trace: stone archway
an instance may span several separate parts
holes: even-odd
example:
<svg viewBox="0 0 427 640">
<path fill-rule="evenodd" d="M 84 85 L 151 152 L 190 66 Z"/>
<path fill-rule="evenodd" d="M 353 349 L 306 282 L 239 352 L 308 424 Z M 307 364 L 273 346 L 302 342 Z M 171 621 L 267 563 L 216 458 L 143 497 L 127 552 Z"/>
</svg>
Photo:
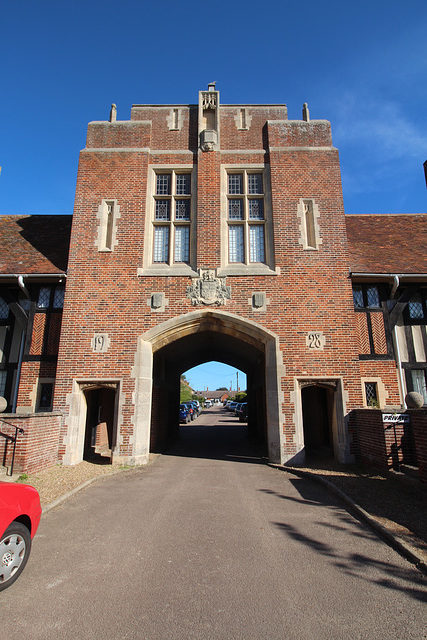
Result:
<svg viewBox="0 0 427 640">
<path fill-rule="evenodd" d="M 282 399 L 280 390 L 283 373 L 282 357 L 277 336 L 262 326 L 223 311 L 209 309 L 191 312 L 160 324 L 140 336 L 132 374 L 135 380 L 134 449 L 133 462 L 138 464 L 147 462 L 150 451 L 150 437 L 152 428 L 159 428 L 154 425 L 152 413 L 153 385 L 153 373 L 158 378 L 164 374 L 164 389 L 171 388 L 179 379 L 179 374 L 197 364 L 215 358 L 244 370 L 255 387 L 257 381 L 262 380 L 264 404 L 263 416 L 258 416 L 258 420 L 264 419 L 265 423 L 268 456 L 271 462 L 281 464 L 283 448 L 282 419 L 280 408 Z M 177 400 L 171 391 L 170 401 L 172 406 Z M 166 422 L 162 427 L 167 431 L 168 427 Z"/>
</svg>

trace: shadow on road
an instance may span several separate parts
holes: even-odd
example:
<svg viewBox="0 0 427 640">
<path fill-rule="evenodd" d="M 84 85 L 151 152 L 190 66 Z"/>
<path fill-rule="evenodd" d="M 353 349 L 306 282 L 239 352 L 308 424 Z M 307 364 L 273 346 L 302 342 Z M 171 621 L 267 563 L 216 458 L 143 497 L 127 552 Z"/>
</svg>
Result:
<svg viewBox="0 0 427 640">
<path fill-rule="evenodd" d="M 194 424 L 180 427 L 180 439 L 167 450 L 167 455 L 185 457 L 224 460 L 260 464 L 265 464 L 265 460 L 257 448 L 256 443 L 252 443 L 248 440 L 246 425 L 238 426 L 228 420 L 228 424 L 211 426 L 198 425 Z"/>
<path fill-rule="evenodd" d="M 330 495 L 310 481 L 301 479 L 295 479 L 290 482 L 296 487 L 302 499 L 262 488 L 262 492 L 282 500 L 323 508 L 327 505 L 334 513 L 329 521 L 321 520 L 314 523 L 328 532 L 327 542 L 309 535 L 304 531 L 286 522 L 273 522 L 274 526 L 285 535 L 293 540 L 306 546 L 323 556 L 327 556 L 336 567 L 352 578 L 377 584 L 393 591 L 400 591 L 421 602 L 427 602 L 427 579 L 409 564 L 405 567 L 389 562 L 378 561 L 375 557 L 360 553 L 354 553 L 350 547 L 347 553 L 333 544 L 335 535 L 341 532 L 349 533 L 355 538 L 377 540 L 377 535 L 360 522 L 355 521 L 353 517 L 343 512 L 343 506 Z"/>
</svg>

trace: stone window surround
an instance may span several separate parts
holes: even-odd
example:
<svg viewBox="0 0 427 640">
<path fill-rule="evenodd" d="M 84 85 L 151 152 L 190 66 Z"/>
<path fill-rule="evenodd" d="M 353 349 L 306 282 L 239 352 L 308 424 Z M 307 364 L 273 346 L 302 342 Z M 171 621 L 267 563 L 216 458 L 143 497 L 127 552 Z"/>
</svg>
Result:
<svg viewBox="0 0 427 640">
<path fill-rule="evenodd" d="M 361 377 L 361 382 L 363 401 L 363 405 L 365 408 L 369 408 L 367 401 L 366 394 L 365 383 L 372 383 L 376 384 L 377 390 L 377 397 L 380 409 L 383 409 L 386 405 L 386 400 L 388 396 L 385 386 L 380 377 L 368 376 L 370 377 Z"/>
<path fill-rule="evenodd" d="M 178 107 L 172 107 L 169 114 L 166 118 L 169 130 L 173 131 L 177 131 L 181 130 L 183 125 L 184 117 L 183 109 Z"/>
<path fill-rule="evenodd" d="M 221 167 L 221 267 L 218 271 L 217 276 L 238 275 L 276 275 L 274 264 L 274 247 L 272 217 L 271 192 L 269 164 L 259 163 L 241 163 L 237 164 L 223 164 Z M 265 239 L 265 263 L 229 263 L 228 253 L 228 173 L 237 173 L 247 171 L 257 172 L 263 174 L 264 191 Z"/>
<path fill-rule="evenodd" d="M 99 252 L 106 252 L 108 253 L 113 251 L 118 242 L 116 238 L 117 230 L 117 222 L 120 217 L 120 207 L 117 203 L 117 199 L 111 198 L 104 198 L 98 208 L 97 219 L 99 220 L 97 238 L 96 236 L 95 244 Z M 107 244 L 109 227 L 108 208 L 111 205 L 112 220 L 111 218 L 111 247 Z"/>
<path fill-rule="evenodd" d="M 35 383 L 33 387 L 32 391 L 30 395 L 32 402 L 34 412 L 47 412 L 52 411 L 53 401 L 54 396 L 55 378 L 38 378 Z M 50 408 L 44 407 L 39 407 L 40 403 L 41 387 L 42 384 L 52 384 L 52 402 Z"/>
<path fill-rule="evenodd" d="M 302 246 L 304 250 L 313 251 L 317 251 L 322 243 L 322 240 L 320 236 L 319 220 L 320 216 L 318 205 L 316 203 L 314 198 L 300 198 L 297 208 L 297 215 L 300 220 L 299 229 L 300 233 L 300 237 L 298 241 Z M 305 211 L 305 202 L 310 202 L 312 206 L 313 223 L 315 238 L 315 246 L 309 245 Z"/>
<path fill-rule="evenodd" d="M 242 131 L 249 130 L 251 125 L 252 117 L 248 112 L 248 108 L 244 107 L 238 107 L 237 113 L 234 117 L 237 129 Z"/>
<path fill-rule="evenodd" d="M 196 167 L 192 164 L 157 164 L 149 166 L 147 178 L 147 192 L 143 259 L 142 262 L 143 266 L 137 270 L 137 276 L 179 275 L 193 277 L 197 276 L 195 269 L 196 250 L 197 246 L 196 231 L 197 183 L 197 172 Z M 156 177 L 158 173 L 166 173 L 169 172 L 174 173 L 187 172 L 191 174 L 191 198 L 190 221 L 190 263 L 175 263 L 166 264 L 153 262 L 154 232 L 155 202 L 156 184 Z"/>
</svg>

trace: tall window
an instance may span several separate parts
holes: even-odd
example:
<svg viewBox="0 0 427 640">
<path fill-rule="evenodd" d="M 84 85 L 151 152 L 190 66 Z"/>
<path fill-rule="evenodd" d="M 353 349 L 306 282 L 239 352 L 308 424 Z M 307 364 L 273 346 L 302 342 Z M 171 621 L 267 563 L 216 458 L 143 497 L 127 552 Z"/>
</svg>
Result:
<svg viewBox="0 0 427 640">
<path fill-rule="evenodd" d="M 228 259 L 230 263 L 265 263 L 265 224 L 264 201 L 264 182 L 262 172 L 245 171 L 235 173 L 228 173 L 227 180 L 227 198 L 228 248 L 229 252 Z"/>
<path fill-rule="evenodd" d="M 190 263 L 190 233 L 191 211 L 191 173 L 171 171 L 156 174 L 154 202 L 154 231 L 153 262 L 169 264 L 174 263 Z"/>
</svg>

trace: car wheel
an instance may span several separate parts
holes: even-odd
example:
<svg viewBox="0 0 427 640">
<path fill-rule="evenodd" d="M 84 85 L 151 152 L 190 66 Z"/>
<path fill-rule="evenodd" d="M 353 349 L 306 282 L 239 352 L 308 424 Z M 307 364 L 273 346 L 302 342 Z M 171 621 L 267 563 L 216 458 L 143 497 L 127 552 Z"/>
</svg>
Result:
<svg viewBox="0 0 427 640">
<path fill-rule="evenodd" d="M 29 530 L 22 523 L 14 522 L 7 528 L 0 541 L 0 591 L 10 586 L 19 576 L 25 567 L 31 550 L 31 539 Z"/>
</svg>

